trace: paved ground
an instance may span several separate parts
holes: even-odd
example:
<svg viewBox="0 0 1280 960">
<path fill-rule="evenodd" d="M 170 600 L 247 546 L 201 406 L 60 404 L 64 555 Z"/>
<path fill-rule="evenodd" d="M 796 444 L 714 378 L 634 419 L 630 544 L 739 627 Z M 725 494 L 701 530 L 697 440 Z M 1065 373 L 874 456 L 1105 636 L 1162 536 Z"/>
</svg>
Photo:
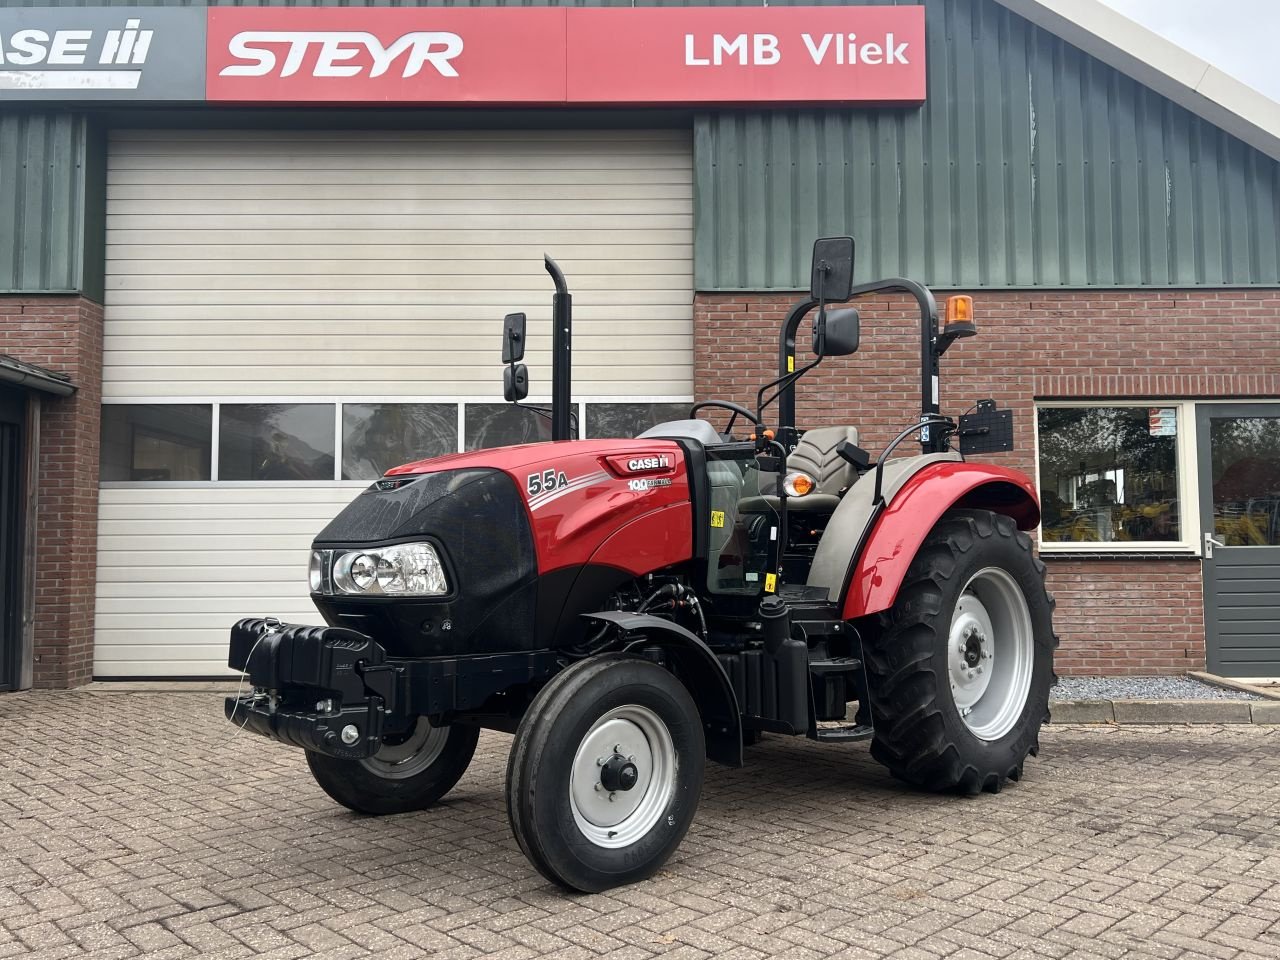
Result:
<svg viewBox="0 0 1280 960">
<path fill-rule="evenodd" d="M 566 896 L 539 880 L 518 851 L 507 828 L 500 790 L 508 738 L 490 734 L 449 803 L 422 814 L 382 820 L 356 817 L 334 806 L 312 785 L 299 754 L 245 734 L 235 737 L 211 694 L 23 694 L 0 697 L 0 956 L 76 957 L 424 957 L 693 958 L 930 957 L 1280 958 L 1280 727 L 1166 728 L 1049 728 L 1023 782 L 994 797 L 934 797 L 907 792 L 884 775 L 861 744 L 835 748 L 773 738 L 749 752 L 753 763 L 742 771 L 710 770 L 697 821 L 675 859 L 651 882 L 600 896 Z"/>
</svg>

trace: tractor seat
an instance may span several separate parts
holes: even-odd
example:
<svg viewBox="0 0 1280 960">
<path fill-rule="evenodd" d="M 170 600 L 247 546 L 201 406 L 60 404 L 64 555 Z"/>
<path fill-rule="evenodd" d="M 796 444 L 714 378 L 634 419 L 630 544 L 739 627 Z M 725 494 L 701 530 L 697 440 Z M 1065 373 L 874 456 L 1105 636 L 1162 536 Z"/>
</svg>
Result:
<svg viewBox="0 0 1280 960">
<path fill-rule="evenodd" d="M 815 489 L 805 497 L 788 498 L 787 507 L 789 512 L 831 513 L 838 504 L 842 495 L 858 478 L 855 467 L 839 455 L 835 448 L 844 440 L 857 446 L 859 433 L 856 427 L 847 426 L 817 428 L 806 431 L 786 462 L 786 470 L 803 472 L 815 481 Z M 774 495 L 762 495 L 744 498 L 738 506 L 741 513 L 760 513 L 779 510 L 778 496 Z"/>
</svg>

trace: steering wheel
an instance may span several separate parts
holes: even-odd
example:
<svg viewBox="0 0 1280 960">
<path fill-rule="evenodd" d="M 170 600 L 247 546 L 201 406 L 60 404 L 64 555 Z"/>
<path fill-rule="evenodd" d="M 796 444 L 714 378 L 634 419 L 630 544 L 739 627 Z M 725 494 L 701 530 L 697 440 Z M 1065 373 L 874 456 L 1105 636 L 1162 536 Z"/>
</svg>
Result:
<svg viewBox="0 0 1280 960">
<path fill-rule="evenodd" d="M 754 413 L 739 405 L 728 401 L 714 400 L 708 400 L 693 405 L 690 409 L 689 415 L 691 419 L 695 417 L 697 412 L 702 409 L 715 407 L 731 411 L 733 415 L 730 419 L 724 431 L 726 435 L 730 434 L 734 423 L 739 415 L 743 416 L 755 425 L 762 432 L 764 424 Z"/>
</svg>

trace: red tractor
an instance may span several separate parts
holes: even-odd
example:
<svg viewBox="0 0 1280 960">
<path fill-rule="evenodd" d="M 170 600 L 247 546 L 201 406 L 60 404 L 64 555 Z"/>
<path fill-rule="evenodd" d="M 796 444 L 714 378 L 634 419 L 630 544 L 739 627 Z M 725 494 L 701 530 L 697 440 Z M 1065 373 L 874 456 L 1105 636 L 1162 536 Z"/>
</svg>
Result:
<svg viewBox="0 0 1280 960">
<path fill-rule="evenodd" d="M 243 619 L 231 629 L 229 665 L 245 673 L 253 692 L 226 699 L 226 716 L 237 725 L 304 749 L 315 781 L 338 803 L 367 814 L 403 813 L 432 806 L 459 781 L 472 757 L 481 727 L 515 734 L 505 781 L 510 824 L 520 847 L 543 875 L 566 888 L 595 892 L 649 877 L 681 842 L 697 808 L 706 758 L 735 767 L 763 733 L 803 736 L 828 745 L 870 739 L 872 755 L 900 779 L 925 790 L 976 793 L 1019 779 L 1046 717 L 1055 642 L 1043 569 L 1026 534 L 1040 519 L 1033 483 L 1020 472 L 966 461 L 962 454 L 1010 448 L 1011 416 L 988 402 L 958 421 L 938 415 L 938 362 L 955 339 L 975 333 L 968 298 L 952 298 L 943 328 L 929 289 L 903 278 L 852 286 L 853 240 L 839 237 L 816 243 L 810 297 L 791 308 L 780 334 L 779 376 L 758 393 L 754 410 L 720 399 L 694 404 L 686 420 L 663 423 L 631 439 L 571 440 L 570 365 L 571 299 L 555 262 L 546 262 L 554 281 L 552 441 L 438 457 L 394 468 L 355 499 L 316 537 L 310 559 L 310 594 L 328 626 L 290 625 L 271 619 Z M 872 460 L 852 426 L 799 430 L 794 423 L 794 384 L 826 358 L 854 354 L 859 344 L 859 315 L 827 304 L 887 291 L 907 292 L 920 305 L 922 415 Z M 517 403 L 527 395 L 523 314 L 505 320 L 506 396 Z M 811 313 L 813 359 L 797 368 L 796 331 Z M 731 415 L 722 432 L 696 414 L 715 407 Z M 890 457 L 904 440 L 919 434 L 920 455 Z M 767 429 L 764 411 L 776 402 L 776 424 Z"/>
</svg>

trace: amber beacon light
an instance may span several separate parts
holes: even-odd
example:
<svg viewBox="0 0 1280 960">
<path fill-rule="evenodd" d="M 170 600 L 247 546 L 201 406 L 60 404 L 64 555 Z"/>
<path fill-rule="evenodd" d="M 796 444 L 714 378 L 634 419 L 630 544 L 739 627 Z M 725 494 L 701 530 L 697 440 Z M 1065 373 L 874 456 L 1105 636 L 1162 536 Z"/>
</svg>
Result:
<svg viewBox="0 0 1280 960">
<path fill-rule="evenodd" d="M 974 336 L 977 331 L 973 316 L 973 298 L 968 295 L 955 295 L 947 298 L 945 305 L 945 333 L 954 337 Z"/>
</svg>

